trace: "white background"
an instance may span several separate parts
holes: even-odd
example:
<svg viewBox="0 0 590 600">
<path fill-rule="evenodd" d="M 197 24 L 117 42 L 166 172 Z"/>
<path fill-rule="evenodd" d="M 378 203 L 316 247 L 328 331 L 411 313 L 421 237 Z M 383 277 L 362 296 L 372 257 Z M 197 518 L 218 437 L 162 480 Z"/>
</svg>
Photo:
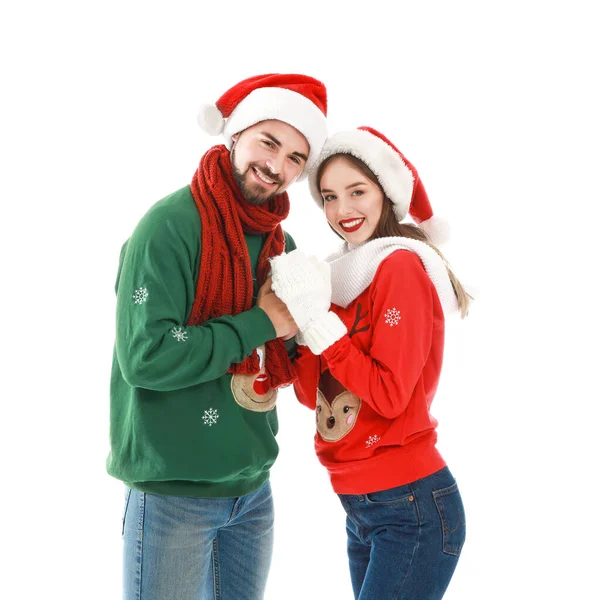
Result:
<svg viewBox="0 0 590 600">
<path fill-rule="evenodd" d="M 304 72 L 327 84 L 331 131 L 368 124 L 386 133 L 419 169 L 436 212 L 449 219 L 454 239 L 443 250 L 460 278 L 479 295 L 468 320 L 449 322 L 445 366 L 433 413 L 439 421 L 439 447 L 460 485 L 468 518 L 468 538 L 447 599 L 589 598 L 588 581 L 588 379 L 587 232 L 589 191 L 588 24 L 579 1 L 437 2 L 136 2 L 102 2 L 6 2 L 0 12 L 1 106 L 0 110 L 2 367 L 2 569 L 1 598 L 103 599 L 120 597 L 122 484 L 107 476 L 104 465 L 108 449 L 108 389 L 114 329 L 114 286 L 119 249 L 149 205 L 189 182 L 203 151 L 220 140 L 203 135 L 196 123 L 197 109 L 245 77 L 266 72 Z M 312 448 L 313 414 L 297 404 L 291 389 L 280 396 L 281 453 L 272 475 L 277 512 L 274 560 L 266 597 L 271 600 L 350 598 L 345 546 L 344 515 Z M 291 188 L 292 211 L 285 226 L 303 250 L 322 256 L 336 243 L 302 183 Z"/>
</svg>

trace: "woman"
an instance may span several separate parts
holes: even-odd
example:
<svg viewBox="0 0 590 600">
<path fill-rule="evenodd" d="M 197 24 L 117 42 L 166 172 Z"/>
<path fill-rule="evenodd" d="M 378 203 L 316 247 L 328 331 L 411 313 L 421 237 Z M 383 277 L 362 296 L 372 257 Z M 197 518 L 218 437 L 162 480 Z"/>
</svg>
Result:
<svg viewBox="0 0 590 600">
<path fill-rule="evenodd" d="M 434 218 L 428 198 L 415 168 L 388 139 L 374 129 L 362 128 L 334 135 L 326 143 L 315 171 L 310 174 L 310 188 L 333 230 L 346 241 L 342 250 L 321 264 L 297 251 L 272 259 L 272 290 L 286 303 L 299 328 L 295 391 L 300 402 L 316 411 L 316 451 L 347 514 L 348 556 L 355 599 L 441 599 L 454 572 L 465 537 L 465 515 L 457 484 L 436 447 L 436 421 L 429 413 L 439 379 L 443 354 L 445 314 L 467 314 L 469 298 L 438 251 L 429 242 L 442 236 L 441 221 Z M 401 222 L 408 213 L 422 226 Z"/>
</svg>

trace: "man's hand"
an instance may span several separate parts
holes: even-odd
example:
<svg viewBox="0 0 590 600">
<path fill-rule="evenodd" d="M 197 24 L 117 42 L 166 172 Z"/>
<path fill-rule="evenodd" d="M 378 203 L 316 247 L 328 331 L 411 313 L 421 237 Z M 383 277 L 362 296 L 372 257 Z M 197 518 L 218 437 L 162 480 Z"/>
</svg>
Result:
<svg viewBox="0 0 590 600">
<path fill-rule="evenodd" d="M 270 276 L 259 290 L 256 304 L 265 312 L 271 321 L 276 331 L 277 338 L 288 339 L 294 336 L 298 330 L 297 326 L 285 304 L 272 292 L 271 287 L 272 282 Z"/>
</svg>

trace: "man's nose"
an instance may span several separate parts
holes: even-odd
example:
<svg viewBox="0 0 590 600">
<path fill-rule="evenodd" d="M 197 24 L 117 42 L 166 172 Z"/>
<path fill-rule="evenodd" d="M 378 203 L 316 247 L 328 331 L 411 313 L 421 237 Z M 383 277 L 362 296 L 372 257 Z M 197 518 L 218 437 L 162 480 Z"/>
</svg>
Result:
<svg viewBox="0 0 590 600">
<path fill-rule="evenodd" d="M 273 174 L 279 174 L 280 172 L 279 161 L 275 159 L 269 159 L 266 161 L 266 165 Z"/>
</svg>

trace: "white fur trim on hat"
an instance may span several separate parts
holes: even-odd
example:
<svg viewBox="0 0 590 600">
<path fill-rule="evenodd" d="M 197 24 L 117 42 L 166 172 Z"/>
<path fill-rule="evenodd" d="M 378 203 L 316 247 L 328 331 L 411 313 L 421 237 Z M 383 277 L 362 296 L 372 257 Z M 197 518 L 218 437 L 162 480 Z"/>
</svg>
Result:
<svg viewBox="0 0 590 600">
<path fill-rule="evenodd" d="M 321 152 L 317 165 L 321 164 L 329 157 L 335 154 L 349 154 L 363 161 L 373 172 L 382 186 L 386 195 L 393 204 L 394 210 L 399 221 L 407 216 L 412 196 L 414 184 L 414 176 L 400 155 L 388 144 L 368 131 L 357 129 L 334 134 L 328 139 Z M 323 199 L 319 189 L 316 184 L 316 177 L 317 169 L 313 168 L 309 175 L 309 184 L 312 195 L 318 205 L 323 209 Z"/>
<path fill-rule="evenodd" d="M 304 176 L 317 160 L 327 136 L 327 127 L 326 118 L 322 111 L 310 100 L 301 94 L 284 88 L 263 87 L 254 90 L 238 104 L 227 119 L 223 131 L 226 145 L 230 150 L 233 144 L 232 136 L 255 124 L 265 120 L 276 119 L 284 122 L 296 128 L 308 141 L 310 148 L 308 160 L 304 172 Z"/>
</svg>

